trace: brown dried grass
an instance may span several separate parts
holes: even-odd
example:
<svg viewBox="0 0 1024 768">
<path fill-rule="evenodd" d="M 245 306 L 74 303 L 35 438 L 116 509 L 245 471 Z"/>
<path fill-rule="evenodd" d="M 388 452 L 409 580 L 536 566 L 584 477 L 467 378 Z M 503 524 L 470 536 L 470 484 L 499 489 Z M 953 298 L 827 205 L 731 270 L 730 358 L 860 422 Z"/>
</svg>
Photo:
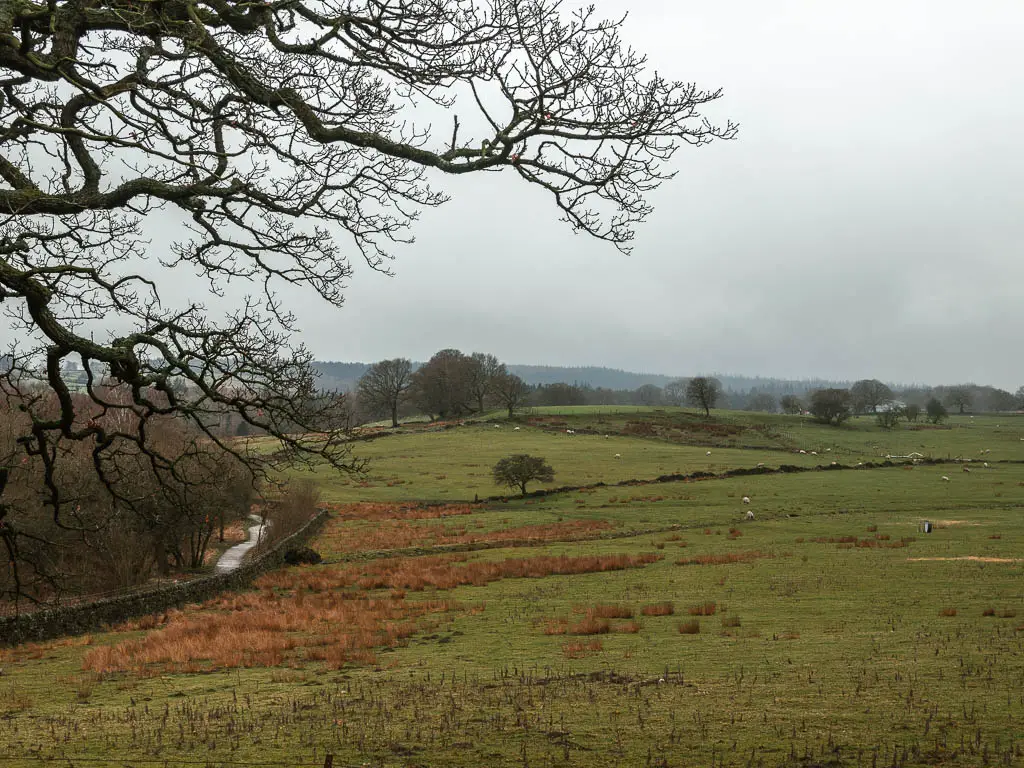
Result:
<svg viewBox="0 0 1024 768">
<path fill-rule="evenodd" d="M 674 614 L 674 604 L 668 601 L 644 606 L 641 609 L 641 614 L 645 616 L 664 616 Z"/>
</svg>

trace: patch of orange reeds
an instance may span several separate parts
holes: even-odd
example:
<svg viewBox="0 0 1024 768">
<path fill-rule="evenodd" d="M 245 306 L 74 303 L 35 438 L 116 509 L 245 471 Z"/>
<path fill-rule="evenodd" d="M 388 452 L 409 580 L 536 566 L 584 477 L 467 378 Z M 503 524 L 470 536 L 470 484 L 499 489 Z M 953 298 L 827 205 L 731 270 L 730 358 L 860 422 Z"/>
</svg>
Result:
<svg viewBox="0 0 1024 768">
<path fill-rule="evenodd" d="M 573 659 L 583 658 L 589 655 L 599 652 L 604 649 L 601 640 L 592 640 L 587 642 L 581 641 L 577 641 L 566 643 L 562 645 L 563 654 L 568 658 Z"/>
<path fill-rule="evenodd" d="M 285 596 L 269 591 L 224 596 L 204 604 L 199 610 L 171 614 L 166 626 L 139 639 L 95 648 L 85 655 L 82 668 L 96 672 L 132 672 L 144 676 L 170 671 L 208 671 L 229 668 L 299 664 L 303 661 L 324 661 L 333 668 L 362 659 L 375 648 L 389 648 L 404 644 L 407 638 L 424 628 L 423 619 L 429 615 L 459 610 L 459 604 L 452 601 L 434 600 L 408 602 L 389 598 L 375 599 L 359 595 L 330 593 L 312 594 L 301 591 Z"/>
</svg>

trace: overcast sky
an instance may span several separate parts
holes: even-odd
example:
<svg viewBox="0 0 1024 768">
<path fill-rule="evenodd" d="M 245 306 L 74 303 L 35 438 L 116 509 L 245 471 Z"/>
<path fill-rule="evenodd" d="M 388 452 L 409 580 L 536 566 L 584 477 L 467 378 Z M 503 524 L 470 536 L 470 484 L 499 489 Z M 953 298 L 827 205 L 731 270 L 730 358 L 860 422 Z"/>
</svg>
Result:
<svg viewBox="0 0 1024 768">
<path fill-rule="evenodd" d="M 398 249 L 390 278 L 358 264 L 342 311 L 306 303 L 299 314 L 304 340 L 319 359 L 366 362 L 400 355 L 423 361 L 442 347 L 491 352 L 508 363 L 609 366 L 638 371 L 686 375 L 703 372 L 937 383 L 972 380 L 1014 390 L 1024 382 L 1024 363 L 1018 339 L 1024 326 L 1024 236 L 1024 71 L 1019 46 L 1024 37 L 1024 6 L 1017 0 L 865 0 L 855 3 L 743 0 L 594 0 L 605 16 L 630 12 L 623 35 L 664 76 L 726 91 L 710 116 L 740 122 L 738 139 L 676 154 L 677 177 L 654 194 L 655 213 L 640 231 L 632 257 L 568 230 L 541 189 L 529 188 L 513 173 L 434 179 L 454 197 L 445 207 L 423 213 L 415 245 Z"/>
</svg>

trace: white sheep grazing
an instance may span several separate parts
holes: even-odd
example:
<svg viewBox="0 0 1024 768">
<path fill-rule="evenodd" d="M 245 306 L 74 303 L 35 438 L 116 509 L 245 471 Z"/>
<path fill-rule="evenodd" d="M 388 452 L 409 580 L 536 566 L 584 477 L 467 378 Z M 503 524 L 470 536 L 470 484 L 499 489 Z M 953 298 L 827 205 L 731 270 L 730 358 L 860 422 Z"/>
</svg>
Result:
<svg viewBox="0 0 1024 768">
<path fill-rule="evenodd" d="M 986 462 L 983 462 L 983 466 L 986 468 L 990 467 L 988 466 L 990 465 Z"/>
<path fill-rule="evenodd" d="M 799 452 L 801 454 L 805 454 L 807 453 L 806 450 L 802 449 L 800 449 Z"/>
<path fill-rule="evenodd" d="M 494 428 L 499 429 L 501 428 L 501 426 L 495 423 Z"/>
<path fill-rule="evenodd" d="M 765 466 L 764 462 L 758 462 L 756 466 L 758 467 L 756 468 L 762 468 Z"/>
<path fill-rule="evenodd" d="M 972 472 L 971 471 L 967 466 L 962 466 L 962 471 L 968 473 Z"/>
<path fill-rule="evenodd" d="M 705 455 L 710 456 L 712 452 L 710 450 L 705 453 L 707 454 Z"/>
<path fill-rule="evenodd" d="M 745 497 L 742 497 L 742 503 L 745 504 L 749 504 L 751 499 L 747 496 L 743 496 Z"/>
<path fill-rule="evenodd" d="M 947 476 L 944 475 L 941 477 L 942 481 L 949 482 L 950 482 L 950 478 Z"/>
<path fill-rule="evenodd" d="M 818 455 L 816 451 L 811 451 L 810 454 L 815 456 Z"/>
<path fill-rule="evenodd" d="M 747 521 L 748 520 L 754 520 L 755 518 L 754 512 L 752 510 L 748 510 L 745 516 Z"/>
<path fill-rule="evenodd" d="M 513 431 L 520 431 L 520 427 L 518 426 L 517 426 L 513 428 Z"/>
<path fill-rule="evenodd" d="M 621 454 L 617 453 L 614 456 L 615 459 L 621 459 Z"/>
</svg>

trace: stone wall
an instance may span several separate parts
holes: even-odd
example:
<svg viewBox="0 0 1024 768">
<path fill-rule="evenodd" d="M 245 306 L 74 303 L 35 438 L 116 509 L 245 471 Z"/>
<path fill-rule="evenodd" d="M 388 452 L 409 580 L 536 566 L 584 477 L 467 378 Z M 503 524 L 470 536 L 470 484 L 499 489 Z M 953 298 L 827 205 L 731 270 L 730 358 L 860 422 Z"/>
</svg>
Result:
<svg viewBox="0 0 1024 768">
<path fill-rule="evenodd" d="M 247 587 L 258 576 L 281 565 L 285 554 L 291 548 L 303 546 L 320 531 L 329 514 L 328 510 L 322 508 L 312 519 L 296 532 L 274 544 L 272 548 L 260 556 L 244 562 L 238 569 L 229 573 L 205 576 L 183 582 L 84 603 L 13 616 L 0 617 L 0 645 L 13 645 L 100 630 L 139 616 L 156 613 L 188 603 L 202 602 L 223 592 Z"/>
</svg>

